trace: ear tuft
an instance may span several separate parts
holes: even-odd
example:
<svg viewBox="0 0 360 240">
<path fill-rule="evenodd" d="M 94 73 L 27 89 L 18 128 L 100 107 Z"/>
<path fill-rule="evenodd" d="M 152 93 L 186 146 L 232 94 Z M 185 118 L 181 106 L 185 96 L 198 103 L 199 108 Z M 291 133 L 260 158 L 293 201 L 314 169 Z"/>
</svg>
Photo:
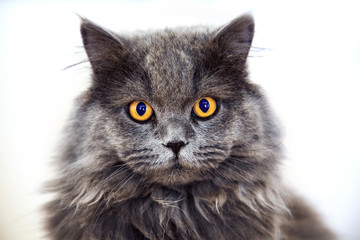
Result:
<svg viewBox="0 0 360 240">
<path fill-rule="evenodd" d="M 108 31 L 102 28 L 89 20 L 82 18 L 81 27 L 80 29 L 84 47 L 95 74 L 96 75 L 110 70 L 115 67 L 115 65 L 121 62 L 121 57 L 124 51 L 124 50 L 120 41 L 115 35 Z"/>
<path fill-rule="evenodd" d="M 215 36 L 215 40 L 221 49 L 222 52 L 228 52 L 226 53 L 236 54 L 236 57 L 243 63 L 245 62 L 249 52 L 253 38 L 254 34 L 255 25 L 254 20 L 252 16 L 248 14 L 239 17 L 235 19 L 227 25 L 221 29 Z"/>
</svg>

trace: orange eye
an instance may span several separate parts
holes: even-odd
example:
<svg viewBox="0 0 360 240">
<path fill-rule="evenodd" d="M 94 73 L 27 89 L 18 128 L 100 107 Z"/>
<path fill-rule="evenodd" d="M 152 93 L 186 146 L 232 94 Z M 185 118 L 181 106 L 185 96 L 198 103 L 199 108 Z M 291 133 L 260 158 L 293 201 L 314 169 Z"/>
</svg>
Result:
<svg viewBox="0 0 360 240">
<path fill-rule="evenodd" d="M 198 100 L 197 101 L 194 105 L 193 108 L 193 112 L 197 117 L 202 118 L 207 118 L 213 115 L 215 112 L 217 108 L 216 102 L 215 99 L 214 99 L 210 97 L 206 97 Z"/>
<path fill-rule="evenodd" d="M 134 120 L 142 122 L 147 120 L 152 116 L 153 112 L 153 111 L 150 105 L 147 103 L 143 101 L 135 101 L 131 103 L 129 107 L 129 113 L 130 115 Z"/>
</svg>

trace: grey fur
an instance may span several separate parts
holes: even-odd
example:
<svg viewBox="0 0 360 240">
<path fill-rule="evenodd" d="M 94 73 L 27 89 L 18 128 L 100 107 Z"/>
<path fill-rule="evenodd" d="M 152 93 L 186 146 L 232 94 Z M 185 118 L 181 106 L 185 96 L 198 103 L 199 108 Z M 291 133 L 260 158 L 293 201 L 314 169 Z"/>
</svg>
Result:
<svg viewBox="0 0 360 240">
<path fill-rule="evenodd" d="M 259 87 L 248 80 L 246 62 L 254 31 L 254 22 L 250 15 L 239 17 L 223 28 L 212 30 L 206 28 L 196 29 L 170 30 L 131 37 L 119 36 L 84 19 L 81 28 L 84 45 L 94 72 L 92 86 L 77 99 L 75 109 L 67 127 L 59 160 L 59 175 L 50 185 L 51 191 L 56 192 L 56 199 L 46 206 L 48 217 L 46 225 L 51 238 L 59 240 L 162 239 L 232 239 L 334 239 L 332 235 L 306 205 L 283 187 L 277 170 L 281 156 L 281 136 L 277 124 Z M 145 124 L 132 120 L 127 111 L 128 104 L 136 100 L 144 100 L 152 106 L 155 114 Z M 192 115 L 192 106 L 201 97 L 211 97 L 217 100 L 218 108 L 213 117 L 205 120 L 199 119 Z M 176 142 L 184 142 L 176 158 L 167 144 Z M 299 213 L 307 213 L 300 217 Z"/>
</svg>

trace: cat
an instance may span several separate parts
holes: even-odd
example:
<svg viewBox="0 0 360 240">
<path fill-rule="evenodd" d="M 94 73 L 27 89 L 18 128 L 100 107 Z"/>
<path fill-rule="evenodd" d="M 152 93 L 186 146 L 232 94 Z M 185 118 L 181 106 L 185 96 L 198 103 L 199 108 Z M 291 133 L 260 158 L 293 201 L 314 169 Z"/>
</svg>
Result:
<svg viewBox="0 0 360 240">
<path fill-rule="evenodd" d="M 215 29 L 205 27 L 169 29 L 130 36 L 118 35 L 101 27 L 86 19 L 82 19 L 81 36 L 93 73 L 91 86 L 76 100 L 75 108 L 67 126 L 58 159 L 59 175 L 48 185 L 56 195 L 55 199 L 46 205 L 46 227 L 50 239 L 63 240 L 127 240 L 136 239 L 159 240 L 224 240 L 305 239 L 328 240 L 336 238 L 309 206 L 282 184 L 279 174 L 279 164 L 282 157 L 281 144 L 281 132 L 261 88 L 248 80 L 247 60 L 254 33 L 254 21 L 252 15 L 242 15 L 223 27 Z"/>
</svg>

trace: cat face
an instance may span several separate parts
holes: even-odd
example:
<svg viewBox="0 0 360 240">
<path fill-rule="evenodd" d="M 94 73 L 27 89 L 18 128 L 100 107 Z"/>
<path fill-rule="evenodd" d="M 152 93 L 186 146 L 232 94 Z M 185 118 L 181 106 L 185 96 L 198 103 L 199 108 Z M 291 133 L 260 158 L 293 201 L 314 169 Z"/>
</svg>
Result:
<svg viewBox="0 0 360 240">
<path fill-rule="evenodd" d="M 236 181 L 249 175 L 266 152 L 256 153 L 254 149 L 266 149 L 265 145 L 272 139 L 272 127 L 264 101 L 257 87 L 247 80 L 246 61 L 253 35 L 254 25 L 252 18 L 247 15 L 235 20 L 226 27 L 212 32 L 206 29 L 167 31 L 134 37 L 121 37 L 104 30 L 85 19 L 81 28 L 84 45 L 94 73 L 92 85 L 84 98 L 81 112 L 86 116 L 91 141 L 96 142 L 96 148 L 101 148 L 104 154 L 110 152 L 115 155 L 117 160 L 96 160 L 97 167 L 102 168 L 120 163 L 132 172 L 151 182 L 166 185 L 182 185 L 193 181 L 212 180 L 221 177 Z"/>
</svg>

